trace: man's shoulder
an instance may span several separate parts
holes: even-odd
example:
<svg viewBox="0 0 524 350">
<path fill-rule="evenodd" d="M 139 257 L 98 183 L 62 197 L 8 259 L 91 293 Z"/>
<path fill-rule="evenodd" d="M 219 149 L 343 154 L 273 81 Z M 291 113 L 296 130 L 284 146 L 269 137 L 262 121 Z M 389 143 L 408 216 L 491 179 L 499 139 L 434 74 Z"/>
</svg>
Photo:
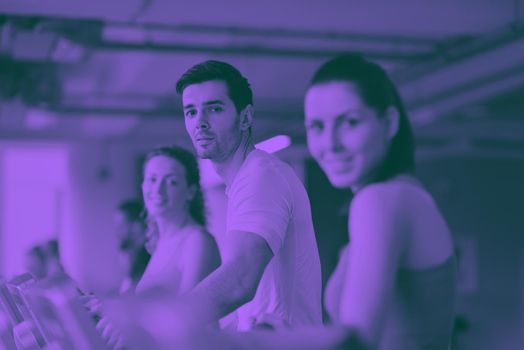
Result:
<svg viewBox="0 0 524 350">
<path fill-rule="evenodd" d="M 286 176 L 284 175 L 293 173 L 291 166 L 275 156 L 264 151 L 256 149 L 257 150 L 252 151 L 243 168 L 243 175 L 246 176 L 263 179 Z"/>
<path fill-rule="evenodd" d="M 284 163 L 280 159 L 275 156 L 264 151 L 258 149 L 254 149 L 249 155 L 246 160 L 245 167 L 264 167 L 273 166 L 276 164 Z"/>
<path fill-rule="evenodd" d="M 267 194 L 272 193 L 276 190 L 283 194 L 289 193 L 290 183 L 294 181 L 295 175 L 291 167 L 286 163 L 274 156 L 263 151 L 257 150 L 253 150 L 246 162 L 232 184 L 230 194 L 237 193 L 242 193 L 245 191 L 252 193 L 261 191 Z"/>
</svg>

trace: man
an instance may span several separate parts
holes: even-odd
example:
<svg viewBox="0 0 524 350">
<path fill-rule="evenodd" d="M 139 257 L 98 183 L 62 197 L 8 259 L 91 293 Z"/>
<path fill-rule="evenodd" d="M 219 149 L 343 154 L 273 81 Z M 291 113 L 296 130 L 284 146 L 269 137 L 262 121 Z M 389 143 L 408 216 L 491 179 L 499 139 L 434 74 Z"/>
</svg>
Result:
<svg viewBox="0 0 524 350">
<path fill-rule="evenodd" d="M 246 330 L 269 320 L 296 326 L 321 324 L 321 286 L 320 265 L 307 193 L 292 168 L 275 157 L 256 149 L 253 144 L 251 130 L 254 112 L 250 85 L 237 69 L 227 63 L 216 61 L 207 61 L 190 68 L 177 83 L 177 91 L 182 97 L 186 129 L 199 157 L 211 160 L 217 172 L 225 182 L 228 199 L 226 241 L 223 251 L 223 264 L 194 290 L 193 295 L 208 301 L 207 319 L 217 319 L 238 308 L 238 330 Z"/>
<path fill-rule="evenodd" d="M 226 193 L 228 197 L 226 242 L 222 248 L 222 265 L 184 296 L 176 300 L 168 299 L 166 291 L 149 293 L 149 300 L 154 302 L 145 307 L 142 303 L 140 318 L 148 331 L 158 339 L 179 331 L 217 320 L 237 309 L 237 329 L 241 331 L 275 325 L 288 325 L 292 327 L 320 325 L 322 321 L 321 302 L 321 279 L 320 264 L 307 193 L 292 168 L 275 157 L 254 148 L 251 131 L 254 112 L 250 85 L 237 69 L 227 63 L 216 61 L 207 61 L 190 68 L 177 83 L 177 91 L 182 97 L 186 128 L 199 157 L 211 160 L 215 168 L 226 184 Z"/>
</svg>

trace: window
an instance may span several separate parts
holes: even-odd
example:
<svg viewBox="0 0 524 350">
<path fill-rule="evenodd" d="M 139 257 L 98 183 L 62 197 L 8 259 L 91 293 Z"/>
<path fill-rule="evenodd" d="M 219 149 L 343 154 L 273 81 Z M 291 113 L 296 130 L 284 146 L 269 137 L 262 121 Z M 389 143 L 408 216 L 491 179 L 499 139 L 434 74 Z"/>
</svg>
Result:
<svg viewBox="0 0 524 350">
<path fill-rule="evenodd" d="M 5 143 L 0 145 L 0 254 L 1 274 L 8 278 L 26 271 L 25 266 L 26 253 L 34 245 L 59 236 L 69 224 L 70 216 L 68 210 L 68 154 L 67 149 L 64 145 L 50 144 L 43 144 Z"/>
</svg>

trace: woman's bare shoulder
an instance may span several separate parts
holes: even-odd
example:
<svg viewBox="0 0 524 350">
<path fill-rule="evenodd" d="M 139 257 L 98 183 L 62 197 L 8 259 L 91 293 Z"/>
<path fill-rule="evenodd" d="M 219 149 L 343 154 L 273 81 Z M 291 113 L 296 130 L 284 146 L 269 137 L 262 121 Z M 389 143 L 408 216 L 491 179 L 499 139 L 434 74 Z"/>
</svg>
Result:
<svg viewBox="0 0 524 350">
<path fill-rule="evenodd" d="M 384 208 L 389 206 L 400 210 L 421 204 L 424 202 L 432 202 L 433 200 L 430 194 L 418 180 L 411 176 L 401 176 L 383 182 L 373 183 L 366 186 L 356 193 L 355 197 L 353 198 L 352 205 L 377 205 Z"/>
<path fill-rule="evenodd" d="M 216 245 L 215 239 L 211 233 L 204 227 L 200 225 L 196 225 L 192 227 L 185 242 L 185 245 L 196 246 L 212 247 Z"/>
</svg>

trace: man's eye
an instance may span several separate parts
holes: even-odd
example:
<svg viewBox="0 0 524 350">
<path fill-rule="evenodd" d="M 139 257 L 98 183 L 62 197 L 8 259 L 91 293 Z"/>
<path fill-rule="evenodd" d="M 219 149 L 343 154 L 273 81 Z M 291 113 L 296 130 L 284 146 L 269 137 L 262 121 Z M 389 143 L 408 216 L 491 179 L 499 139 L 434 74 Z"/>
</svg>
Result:
<svg viewBox="0 0 524 350">
<path fill-rule="evenodd" d="M 315 122 L 311 122 L 313 123 L 309 123 L 305 124 L 305 126 L 306 130 L 314 132 L 319 132 L 323 130 L 323 126 L 321 123 Z"/>
<path fill-rule="evenodd" d="M 214 112 L 219 112 L 223 111 L 223 108 L 220 106 L 210 106 L 209 109 L 209 111 Z"/>
<path fill-rule="evenodd" d="M 185 112 L 185 116 L 188 117 L 192 117 L 196 115 L 196 110 L 188 110 L 186 111 Z"/>
</svg>

